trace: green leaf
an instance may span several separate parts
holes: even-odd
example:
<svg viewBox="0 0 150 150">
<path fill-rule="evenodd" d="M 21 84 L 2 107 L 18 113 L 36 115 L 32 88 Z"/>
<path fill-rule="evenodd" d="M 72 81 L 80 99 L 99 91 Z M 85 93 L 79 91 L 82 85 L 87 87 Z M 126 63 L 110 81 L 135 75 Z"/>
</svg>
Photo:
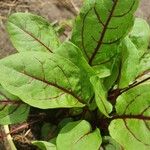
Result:
<svg viewBox="0 0 150 150">
<path fill-rule="evenodd" d="M 57 54 L 66 58 L 67 59 L 68 59 L 72 62 L 78 66 L 82 67 L 83 71 L 86 71 L 88 76 L 90 77 L 91 76 L 94 74 L 94 70 L 92 70 L 92 69 L 88 64 L 83 55 L 80 49 L 75 45 L 71 42 L 69 41 L 67 41 L 62 44 L 61 45 L 58 49 L 55 50 L 55 54 Z"/>
<path fill-rule="evenodd" d="M 60 43 L 53 28 L 52 27 L 45 19 L 39 16 L 34 15 L 29 13 L 15 13 L 9 17 L 7 25 L 7 29 L 10 36 L 10 38 L 14 46 L 19 52 L 26 51 L 36 51 L 53 52 L 53 50 L 59 47 Z"/>
<path fill-rule="evenodd" d="M 121 54 L 122 60 L 121 65 L 122 63 L 121 67 L 121 71 L 119 83 L 119 87 L 122 88 L 128 87 L 129 83 L 133 81 L 137 75 L 138 71 L 139 63 L 139 56 L 138 51 L 134 44 L 132 42 L 128 37 L 126 37 L 121 44 L 120 48 L 121 50 Z"/>
<path fill-rule="evenodd" d="M 86 0 L 80 13 L 76 20 L 73 30 L 72 39 L 73 43 L 74 43 L 81 49 L 82 49 L 85 57 L 92 66 L 104 64 L 106 62 L 111 61 L 111 58 L 114 57 L 118 50 L 117 47 L 120 42 L 129 32 L 132 26 L 133 26 L 134 20 L 133 14 L 137 8 L 139 1 L 139 0 L 106 0 Z"/>
<path fill-rule="evenodd" d="M 49 142 L 43 141 L 33 141 L 32 144 L 36 146 L 41 150 L 57 150 L 56 147 L 57 146 Z"/>
<path fill-rule="evenodd" d="M 50 123 L 44 123 L 41 129 L 41 136 L 42 140 L 47 140 L 51 139 L 57 135 L 57 126 Z"/>
<path fill-rule="evenodd" d="M 83 108 L 71 108 L 69 111 L 69 115 L 73 117 L 74 116 L 78 116 L 82 114 L 83 112 Z"/>
<path fill-rule="evenodd" d="M 150 84 L 148 81 L 147 83 L 140 85 L 137 86 L 132 89 L 131 89 L 118 97 L 116 107 L 116 111 L 118 115 L 112 118 L 113 120 L 110 125 L 109 127 L 109 131 L 112 138 L 122 145 L 125 150 L 135 150 L 133 149 L 140 150 L 146 150 L 150 149 L 150 99 Z"/>
<path fill-rule="evenodd" d="M 135 44 L 137 49 L 138 49 L 139 56 L 142 56 L 147 50 L 150 40 L 150 28 L 147 22 L 144 20 L 140 18 L 136 18 L 134 24 L 132 31 L 129 33 L 129 37 L 134 44 Z"/>
<path fill-rule="evenodd" d="M 72 43 L 68 41 L 67 41 L 62 44 L 61 45 L 58 49 L 55 50 L 55 54 L 57 54 L 66 58 L 67 59 L 68 59 L 76 65 L 80 67 L 81 69 L 82 67 L 83 72 L 87 72 L 86 76 L 90 77 L 89 78 L 95 74 L 94 70 L 89 66 L 81 51 L 77 46 Z M 83 81 L 84 79 L 86 77 L 83 77 Z M 90 93 L 90 90 L 89 91 Z"/>
<path fill-rule="evenodd" d="M 87 97 L 93 97 L 94 93 L 93 88 L 91 84 L 89 84 L 90 80 L 90 77 L 94 75 L 95 75 L 95 71 L 89 66 L 83 55 L 81 51 L 77 46 L 72 43 L 67 41 L 68 42 L 64 42 L 59 48 L 55 50 L 55 54 L 57 54 L 64 57 L 73 63 L 80 68 L 81 72 L 85 72 L 80 74 L 82 85 L 82 86 L 86 88 L 85 90 L 82 90 L 82 92 L 86 92 L 82 94 L 86 95 L 90 95 Z M 90 98 L 89 101 L 87 103 L 90 107 Z M 87 80 L 86 81 L 86 82 L 83 81 Z"/>
<path fill-rule="evenodd" d="M 53 108 L 59 108 L 84 107 L 86 103 L 88 103 L 93 95 L 88 89 L 91 85 L 92 86 L 87 75 L 87 72 L 83 72 L 83 70 L 67 59 L 58 55 L 52 53 L 36 52 L 23 52 L 25 53 L 20 53 L 1 60 L 0 63 L 0 83 L 10 92 L 17 96 L 26 103 L 32 106 L 44 109 Z M 84 78 L 84 80 L 80 80 Z"/>
<path fill-rule="evenodd" d="M 0 85 L 0 124 L 3 125 L 13 124 L 20 123 L 26 120 L 28 116 L 29 110 L 29 106 L 24 103 L 17 97 L 13 95 L 8 92 Z"/>
<path fill-rule="evenodd" d="M 101 113 L 102 113 L 106 116 L 109 117 L 109 113 L 112 111 L 112 107 L 111 102 L 110 104 L 107 100 L 107 92 L 104 86 L 103 85 L 102 80 L 97 77 L 98 76 L 94 76 L 92 77 L 91 78 L 91 82 L 93 86 L 95 93 L 95 97 L 96 103 Z"/>
<path fill-rule="evenodd" d="M 104 65 L 97 65 L 99 66 L 94 66 L 93 69 L 95 70 L 96 74 L 99 78 L 105 78 L 111 75 L 111 72 L 109 68 L 108 68 Z"/>
<path fill-rule="evenodd" d="M 51 139 L 50 138 L 49 142 L 55 145 L 56 145 L 56 138 L 58 137 L 55 137 Z"/>
<path fill-rule="evenodd" d="M 120 54 L 117 54 L 116 56 L 111 63 L 111 65 L 110 72 L 111 72 L 110 76 L 109 76 L 104 79 L 104 84 L 107 91 L 109 91 L 114 85 L 118 78 L 120 69 L 120 60 L 121 62 L 120 58 Z"/>
<path fill-rule="evenodd" d="M 138 75 L 142 75 L 144 73 L 148 71 L 149 73 L 150 71 L 150 50 L 149 50 L 141 57 L 139 67 Z"/>
<path fill-rule="evenodd" d="M 104 136 L 106 137 L 103 137 L 103 142 L 102 146 L 104 150 L 123 150 L 122 146 L 119 145 L 115 140 L 108 136 Z"/>
<path fill-rule="evenodd" d="M 91 126 L 88 122 L 83 120 L 84 121 L 78 121 L 69 123 L 63 128 L 62 129 L 58 135 L 56 142 L 57 144 L 57 150 L 71 150 L 69 149 L 76 150 L 80 150 L 78 149 L 85 150 L 95 150 L 99 149 L 100 145 L 102 141 L 99 129 L 97 129 L 94 131 L 92 131 Z"/>
<path fill-rule="evenodd" d="M 67 124 L 70 122 L 73 122 L 73 118 L 69 117 L 71 118 L 65 118 L 59 122 L 58 127 L 60 129 L 61 129 Z"/>
</svg>

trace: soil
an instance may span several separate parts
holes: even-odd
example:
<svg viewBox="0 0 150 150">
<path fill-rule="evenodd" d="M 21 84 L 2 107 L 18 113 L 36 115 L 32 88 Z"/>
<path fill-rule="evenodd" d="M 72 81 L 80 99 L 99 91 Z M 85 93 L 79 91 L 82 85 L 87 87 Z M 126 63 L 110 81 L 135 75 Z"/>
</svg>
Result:
<svg viewBox="0 0 150 150">
<path fill-rule="evenodd" d="M 70 0 L 0 0 L 0 58 L 2 58 L 6 56 L 16 52 L 16 51 L 13 47 L 8 37 L 8 35 L 6 31 L 6 22 L 9 15 L 15 12 L 31 12 L 35 14 L 40 15 L 46 18 L 51 22 L 60 22 L 64 20 L 73 18 L 76 16 L 78 9 L 81 5 L 83 0 L 73 0 L 73 5 Z M 29 150 L 33 150 L 37 148 L 35 148 L 30 146 L 30 142 L 31 140 L 40 138 L 40 134 L 39 136 L 36 131 L 40 129 L 41 125 L 41 122 L 36 123 L 39 125 L 34 126 L 34 123 L 30 125 L 30 121 L 31 123 L 33 118 L 30 118 L 27 125 L 25 122 L 26 126 L 26 127 L 14 134 L 12 134 L 13 137 L 17 146 L 18 150 L 25 150 L 23 149 Z M 145 19 L 150 23 L 150 9 L 149 11 L 150 5 L 150 0 L 141 0 L 141 5 L 139 9 L 136 14 L 136 15 L 141 17 Z M 5 150 L 5 148 L 0 144 L 0 150 Z M 37 110 L 33 113 L 42 113 L 44 112 L 39 112 L 39 110 Z M 14 127 L 15 126 L 11 127 L 11 131 L 13 131 Z M 0 139 L 0 143 L 3 141 L 1 140 Z"/>
</svg>

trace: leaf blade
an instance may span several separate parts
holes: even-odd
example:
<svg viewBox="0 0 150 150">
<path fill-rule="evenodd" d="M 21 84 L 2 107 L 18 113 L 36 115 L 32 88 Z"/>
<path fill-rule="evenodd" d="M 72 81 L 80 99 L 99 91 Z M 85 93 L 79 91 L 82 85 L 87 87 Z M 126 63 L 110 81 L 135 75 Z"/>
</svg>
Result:
<svg viewBox="0 0 150 150">
<path fill-rule="evenodd" d="M 149 72 L 150 70 L 150 50 L 148 50 L 148 51 L 144 53 L 144 54 L 140 59 L 139 67 L 138 71 L 138 75 L 142 75 L 146 73 L 144 72 Z"/>
<path fill-rule="evenodd" d="M 127 37 L 122 41 L 122 42 L 120 46 L 121 52 L 121 59 L 122 63 L 121 61 L 122 66 L 121 64 L 121 69 L 119 84 L 119 88 L 123 88 L 128 87 L 129 84 L 135 79 L 138 72 L 139 63 L 140 59 L 140 57 L 138 53 L 138 50 L 131 40 Z"/>
<path fill-rule="evenodd" d="M 100 134 L 99 129 L 94 130 L 92 133 L 90 124 L 86 121 L 82 120 L 84 121 L 78 121 L 69 123 L 64 127 L 63 128 L 60 132 L 58 136 L 56 141 L 58 150 L 67 150 L 71 149 L 76 150 L 80 148 L 81 149 L 85 149 L 89 150 L 94 149 L 98 149 L 100 146 L 101 142 L 101 138 Z M 66 141 L 68 142 L 63 142 Z"/>
<path fill-rule="evenodd" d="M 34 141 L 31 143 L 39 148 L 39 149 L 44 150 L 56 150 L 56 145 L 53 144 L 49 142 L 43 141 Z"/>
<path fill-rule="evenodd" d="M 138 1 L 133 0 L 131 1 L 126 1 L 126 2 L 119 0 L 111 1 L 111 2 L 107 0 L 101 1 L 103 0 L 93 0 L 91 1 L 87 0 L 84 5 L 79 16 L 77 17 L 75 26 L 73 31 L 72 40 L 77 46 L 81 48 L 90 65 L 97 65 L 103 62 L 104 62 L 110 58 L 116 53 L 117 53 L 117 47 L 120 42 L 127 34 L 130 30 L 133 24 L 133 14 L 135 11 L 138 5 Z"/>
<path fill-rule="evenodd" d="M 107 92 L 104 87 L 101 79 L 99 79 L 99 77 L 98 77 L 95 76 L 91 77 L 91 82 L 95 91 L 95 100 L 98 107 L 101 113 L 102 113 L 106 116 L 109 117 L 110 112 L 112 111 L 112 107 L 111 103 L 107 101 Z"/>
<path fill-rule="evenodd" d="M 67 59 L 58 55 L 54 54 L 50 54 L 41 52 L 23 52 L 25 53 L 16 54 L 0 61 L 1 66 L 1 70 L 0 75 L 1 73 L 0 81 L 5 88 L 12 93 L 30 105 L 41 108 L 45 109 L 50 108 L 55 108 L 66 107 L 64 108 L 73 107 L 83 107 L 87 103 L 91 96 L 91 93 L 88 93 L 87 86 L 91 86 L 88 77 L 86 76 L 86 72 L 82 72 L 82 69 L 81 69 L 73 63 Z M 82 73 L 86 77 L 85 81 L 88 85 L 83 85 L 80 79 Z"/>
<path fill-rule="evenodd" d="M 116 110 L 118 114 L 118 116 L 114 117 L 114 118 L 109 127 L 109 131 L 112 137 L 126 149 L 128 150 L 137 148 L 138 150 L 143 149 L 148 149 L 150 148 L 150 144 L 148 139 L 150 138 L 150 130 L 149 132 L 150 126 L 150 100 L 149 102 L 150 96 L 149 92 L 150 88 L 150 85 L 147 81 L 147 83 L 140 85 L 118 97 L 117 103 L 116 106 Z"/>
<path fill-rule="evenodd" d="M 39 16 L 34 15 L 29 13 L 15 13 L 9 17 L 7 24 L 7 30 L 9 34 L 11 42 L 12 42 L 14 46 L 19 52 L 30 51 L 37 51 L 52 52 L 54 48 L 55 50 L 60 44 L 55 32 L 52 27 L 46 20 Z"/>
<path fill-rule="evenodd" d="M 134 25 L 131 32 L 129 33 L 129 37 L 133 43 L 134 43 L 139 52 L 138 52 L 140 57 L 146 52 L 150 41 L 150 29 L 149 25 L 145 20 L 140 18 L 136 18 L 134 24 Z"/>
<path fill-rule="evenodd" d="M 1 85 L 0 88 L 0 124 L 3 125 L 14 124 L 22 122 L 26 120 L 29 113 L 30 107 L 26 104 L 22 102 L 18 99 L 19 98 L 15 96 L 6 91 Z"/>
</svg>

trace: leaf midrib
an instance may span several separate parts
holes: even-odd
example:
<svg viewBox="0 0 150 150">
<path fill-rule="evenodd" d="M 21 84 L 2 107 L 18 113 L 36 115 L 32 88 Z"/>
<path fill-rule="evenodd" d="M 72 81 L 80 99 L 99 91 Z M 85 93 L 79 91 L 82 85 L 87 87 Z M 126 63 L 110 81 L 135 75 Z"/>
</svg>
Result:
<svg viewBox="0 0 150 150">
<path fill-rule="evenodd" d="M 126 120 L 123 120 L 124 124 L 126 128 L 133 137 L 139 142 L 145 145 L 146 146 L 150 146 L 150 144 L 145 143 L 140 139 L 137 137 L 135 133 L 131 130 L 127 124 Z"/>
<path fill-rule="evenodd" d="M 77 96 L 72 92 L 68 90 L 63 87 L 51 82 L 44 80 L 43 80 L 39 78 L 29 74 L 25 72 L 19 72 L 35 80 L 37 80 L 43 82 L 48 85 L 52 86 L 58 89 L 63 91 L 63 92 L 67 93 L 72 96 L 76 99 L 81 103 L 83 104 L 83 100 Z"/>
<path fill-rule="evenodd" d="M 24 32 L 28 35 L 32 37 L 33 39 L 39 43 L 44 47 L 50 52 L 53 53 L 51 49 L 47 46 L 39 39 L 24 29 L 20 27 L 13 23 L 13 22 L 10 21 L 8 22 L 12 24 L 19 29 Z"/>
<path fill-rule="evenodd" d="M 104 23 L 104 27 L 99 40 L 98 39 L 98 43 L 95 49 L 94 50 L 94 51 L 90 59 L 89 60 L 89 65 L 92 65 L 92 63 L 98 51 L 101 47 L 103 43 L 103 40 L 105 36 L 106 30 L 107 32 L 107 28 L 109 24 L 109 23 L 111 20 L 113 14 L 118 2 L 118 0 L 116 0 L 114 3 L 109 15 L 105 24 Z"/>
<path fill-rule="evenodd" d="M 120 116 L 115 116 L 111 118 L 112 120 L 121 119 L 125 120 L 130 119 L 142 120 L 146 120 L 150 121 L 150 116 L 136 115 L 124 115 Z"/>
</svg>

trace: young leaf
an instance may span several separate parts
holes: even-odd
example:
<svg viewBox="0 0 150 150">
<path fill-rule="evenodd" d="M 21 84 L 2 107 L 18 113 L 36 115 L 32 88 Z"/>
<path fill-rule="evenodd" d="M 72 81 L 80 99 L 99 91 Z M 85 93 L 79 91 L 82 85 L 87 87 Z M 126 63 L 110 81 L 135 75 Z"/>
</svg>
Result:
<svg viewBox="0 0 150 150">
<path fill-rule="evenodd" d="M 112 111 L 112 107 L 111 102 L 110 104 L 107 100 L 107 92 L 104 87 L 102 82 L 101 79 L 97 78 L 99 77 L 94 76 L 92 77 L 91 78 L 91 82 L 93 86 L 95 93 L 95 97 L 96 103 L 99 109 L 105 116 L 109 117 L 109 113 Z"/>
<path fill-rule="evenodd" d="M 58 125 L 58 129 L 62 129 L 64 126 L 70 122 L 73 122 L 73 119 L 71 118 L 66 118 L 62 120 L 61 120 Z"/>
<path fill-rule="evenodd" d="M 51 139 L 57 135 L 57 126 L 50 123 L 44 123 L 41 129 L 41 136 L 42 140 L 47 140 Z"/>
<path fill-rule="evenodd" d="M 135 78 L 137 74 L 139 65 L 139 56 L 138 51 L 134 44 L 132 42 L 128 37 L 126 37 L 121 44 L 120 48 L 121 52 L 122 62 L 121 61 L 122 66 L 121 67 L 121 71 L 119 83 L 119 87 L 122 88 L 128 87 L 129 83 L 132 82 Z"/>
<path fill-rule="evenodd" d="M 15 96 L 9 93 L 0 85 L 0 124 L 3 125 L 14 124 L 22 122 L 26 120 L 29 112 L 29 106 L 24 103 Z"/>
<path fill-rule="evenodd" d="M 103 142 L 102 146 L 104 150 L 123 150 L 122 146 L 119 145 L 115 140 L 108 136 L 104 136 L 106 137 L 103 137 Z"/>
<path fill-rule="evenodd" d="M 43 141 L 33 141 L 32 144 L 36 146 L 41 150 L 57 150 L 56 147 L 57 146 L 49 142 Z"/>
<path fill-rule="evenodd" d="M 69 123 L 64 127 L 62 129 L 58 135 L 56 142 L 57 144 L 57 149 L 60 150 L 71 150 L 69 149 L 76 150 L 80 150 L 78 149 L 84 150 L 82 149 L 91 150 L 95 150 L 99 149 L 100 145 L 102 141 L 99 129 L 97 129 L 94 131 L 92 131 L 91 126 L 88 122 L 83 120 L 84 121 L 78 121 Z"/>
<path fill-rule="evenodd" d="M 1 60 L 0 65 L 1 70 L 0 73 L 0 83 L 9 91 L 20 98 L 22 100 L 32 106 L 44 109 L 51 108 L 58 108 L 65 107 L 63 108 L 78 107 L 83 107 L 90 100 L 93 95 L 88 89 L 91 85 L 89 79 L 86 75 L 87 73 L 77 66 L 72 62 L 65 58 L 58 55 L 52 53 L 36 52 L 23 52 L 25 53 L 20 53 Z M 84 80 L 80 80 L 82 76 L 84 76 Z"/>
<path fill-rule="evenodd" d="M 87 77 L 83 76 L 82 75 L 82 80 L 85 80 L 83 79 L 88 77 L 89 78 L 95 74 L 94 70 L 89 66 L 83 55 L 81 51 L 77 46 L 72 43 L 68 41 L 66 42 L 65 42 L 62 44 L 61 45 L 59 48 L 54 51 L 54 53 L 64 57 L 72 62 L 80 68 L 81 68 L 82 71 L 87 73 L 86 74 Z M 89 92 L 93 90 L 91 89 L 93 88 L 89 87 Z"/>
<path fill-rule="evenodd" d="M 131 1 L 125 0 L 86 0 L 81 11 L 79 16 L 77 17 L 72 36 L 72 40 L 78 47 L 82 49 L 84 54 L 90 65 L 94 66 L 103 64 L 106 62 L 111 61 L 111 58 L 115 55 L 117 51 L 117 47 L 121 40 L 127 35 L 130 30 L 132 26 L 134 21 L 133 14 L 137 8 L 139 0 L 129 0 Z"/>
<path fill-rule="evenodd" d="M 34 15 L 29 13 L 15 13 L 9 17 L 7 25 L 7 29 L 10 36 L 10 38 L 14 46 L 19 52 L 26 51 L 36 51 L 53 52 L 53 50 L 59 47 L 60 43 L 54 30 L 50 24 L 43 18 L 39 16 Z"/>
<path fill-rule="evenodd" d="M 89 87 L 85 89 L 87 90 L 82 90 L 82 92 L 86 92 L 84 95 L 88 95 L 86 94 L 87 92 L 89 96 L 90 94 L 90 97 L 93 97 L 94 94 L 92 85 L 87 83 L 91 82 L 90 81 L 90 77 L 94 75 L 95 73 L 93 69 L 89 66 L 87 62 L 83 56 L 83 55 L 80 49 L 72 43 L 67 41 L 68 42 L 64 42 L 59 48 L 54 51 L 54 53 L 64 57 L 69 60 L 73 63 L 80 68 L 81 72 L 86 72 L 81 74 L 80 73 L 81 81 L 83 83 L 81 83 L 83 87 Z M 88 82 L 84 82 L 85 79 Z"/>
<path fill-rule="evenodd" d="M 56 138 L 58 137 L 55 137 L 51 139 L 50 138 L 49 142 L 55 145 L 56 145 Z"/>
<path fill-rule="evenodd" d="M 119 75 L 120 67 L 120 60 L 121 62 L 120 58 L 120 54 L 117 54 L 116 56 L 111 63 L 110 67 L 111 66 L 110 70 L 111 74 L 111 75 L 104 79 L 104 84 L 107 91 L 111 90 L 110 89 L 110 87 L 111 89 L 117 80 Z"/>
<path fill-rule="evenodd" d="M 135 45 L 138 51 L 139 56 L 142 56 L 147 50 L 150 40 L 150 28 L 147 22 L 144 20 L 140 18 L 136 18 L 134 24 L 132 31 L 129 33 L 129 37 L 131 40 Z"/>
<path fill-rule="evenodd" d="M 131 89 L 125 93 L 119 96 L 117 100 L 116 109 L 118 116 L 113 117 L 113 121 L 111 123 L 109 127 L 110 134 L 112 138 L 122 145 L 124 149 L 129 150 L 135 150 L 133 149 L 140 150 L 146 150 L 150 149 L 150 99 L 150 83 L 148 82 L 146 83 L 138 86 Z"/>
</svg>

